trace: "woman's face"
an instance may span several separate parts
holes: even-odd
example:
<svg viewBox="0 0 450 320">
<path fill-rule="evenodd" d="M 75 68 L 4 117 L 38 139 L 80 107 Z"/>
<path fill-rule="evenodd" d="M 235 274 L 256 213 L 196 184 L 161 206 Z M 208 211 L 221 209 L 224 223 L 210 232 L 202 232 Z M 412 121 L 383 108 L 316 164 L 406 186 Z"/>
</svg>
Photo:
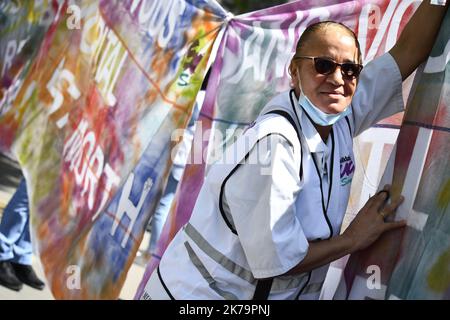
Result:
<svg viewBox="0 0 450 320">
<path fill-rule="evenodd" d="M 350 79 L 343 77 L 339 65 L 336 69 L 333 74 L 325 75 L 317 73 L 312 59 L 296 59 L 291 62 L 290 69 L 295 91 L 298 97 L 300 92 L 300 86 L 305 95 L 310 99 L 312 103 L 326 113 L 331 114 L 341 113 L 350 104 L 356 89 L 357 79 Z M 355 44 L 355 39 L 341 28 L 333 26 L 328 26 L 323 29 L 317 31 L 313 38 L 308 41 L 301 55 L 305 56 L 320 57 L 324 57 L 329 58 L 339 63 L 349 62 L 358 63 L 358 50 Z M 300 55 L 297 51 L 296 56 Z"/>
</svg>

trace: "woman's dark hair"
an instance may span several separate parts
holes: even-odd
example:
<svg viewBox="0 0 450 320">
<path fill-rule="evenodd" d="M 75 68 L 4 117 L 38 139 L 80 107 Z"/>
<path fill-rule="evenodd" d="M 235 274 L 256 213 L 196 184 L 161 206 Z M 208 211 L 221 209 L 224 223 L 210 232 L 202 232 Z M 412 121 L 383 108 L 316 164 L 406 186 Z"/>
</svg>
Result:
<svg viewBox="0 0 450 320">
<path fill-rule="evenodd" d="M 320 31 L 330 26 L 339 27 L 346 31 L 350 35 L 354 38 L 358 53 L 358 63 L 362 64 L 362 56 L 360 47 L 359 42 L 356 35 L 351 29 L 344 25 L 344 24 L 332 21 L 322 21 L 309 25 L 302 34 L 300 38 L 297 43 L 296 51 L 301 54 L 305 48 L 305 47 L 310 40 L 312 40 L 317 31 Z"/>
</svg>

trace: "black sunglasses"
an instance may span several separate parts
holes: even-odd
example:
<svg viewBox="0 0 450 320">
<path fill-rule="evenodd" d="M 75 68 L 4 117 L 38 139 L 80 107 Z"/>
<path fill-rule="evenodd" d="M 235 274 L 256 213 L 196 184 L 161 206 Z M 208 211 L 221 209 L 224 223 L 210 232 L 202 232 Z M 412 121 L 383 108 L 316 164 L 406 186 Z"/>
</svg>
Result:
<svg viewBox="0 0 450 320">
<path fill-rule="evenodd" d="M 338 63 L 331 59 L 322 57 L 299 56 L 295 56 L 294 59 L 312 59 L 314 63 L 315 69 L 319 74 L 328 75 L 334 73 L 337 67 L 340 66 L 343 77 L 350 79 L 358 78 L 363 68 L 362 64 L 358 64 L 349 62 L 342 63 Z"/>
</svg>

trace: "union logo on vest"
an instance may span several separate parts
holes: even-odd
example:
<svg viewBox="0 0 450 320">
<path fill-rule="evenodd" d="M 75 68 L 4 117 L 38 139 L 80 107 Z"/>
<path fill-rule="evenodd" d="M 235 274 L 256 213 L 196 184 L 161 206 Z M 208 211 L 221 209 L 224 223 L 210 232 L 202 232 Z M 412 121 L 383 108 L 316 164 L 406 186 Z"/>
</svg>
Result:
<svg viewBox="0 0 450 320">
<path fill-rule="evenodd" d="M 346 157 L 341 157 L 340 162 L 340 180 L 341 186 L 345 186 L 351 183 L 352 182 L 353 174 L 355 170 L 355 166 L 350 156 L 344 156 Z"/>
</svg>

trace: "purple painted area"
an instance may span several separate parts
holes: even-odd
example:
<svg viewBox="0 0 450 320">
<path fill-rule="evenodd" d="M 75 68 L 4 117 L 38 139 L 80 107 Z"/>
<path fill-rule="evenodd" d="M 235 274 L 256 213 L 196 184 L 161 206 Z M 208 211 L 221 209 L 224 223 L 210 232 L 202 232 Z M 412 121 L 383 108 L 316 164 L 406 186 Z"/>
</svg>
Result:
<svg viewBox="0 0 450 320">
<path fill-rule="evenodd" d="M 240 41 L 237 35 L 233 32 L 235 30 L 230 30 L 230 32 L 227 36 L 227 47 L 232 53 L 237 55 L 239 50 L 240 42 Z"/>
<path fill-rule="evenodd" d="M 355 167 L 353 161 L 351 160 L 348 161 L 340 164 L 341 171 L 340 169 L 340 178 L 351 176 L 354 172 L 355 171 Z"/>
</svg>

